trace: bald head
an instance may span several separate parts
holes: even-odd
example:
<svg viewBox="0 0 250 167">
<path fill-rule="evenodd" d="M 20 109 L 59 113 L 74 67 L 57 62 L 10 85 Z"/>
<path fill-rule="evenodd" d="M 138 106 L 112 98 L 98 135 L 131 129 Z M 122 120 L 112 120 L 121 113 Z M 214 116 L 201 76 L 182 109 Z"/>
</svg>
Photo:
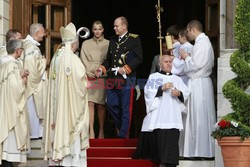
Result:
<svg viewBox="0 0 250 167">
<path fill-rule="evenodd" d="M 128 21 L 126 17 L 122 16 L 117 18 L 118 19 L 120 19 L 122 25 L 125 25 L 128 29 Z"/>
<path fill-rule="evenodd" d="M 167 72 L 171 72 L 172 68 L 172 62 L 173 60 L 171 55 L 163 55 L 159 57 L 159 64 L 162 71 Z"/>
<path fill-rule="evenodd" d="M 116 35 L 122 36 L 120 35 L 122 35 L 128 31 L 128 22 L 126 18 L 122 16 L 117 18 L 116 18 L 114 22 L 114 28 Z"/>
</svg>

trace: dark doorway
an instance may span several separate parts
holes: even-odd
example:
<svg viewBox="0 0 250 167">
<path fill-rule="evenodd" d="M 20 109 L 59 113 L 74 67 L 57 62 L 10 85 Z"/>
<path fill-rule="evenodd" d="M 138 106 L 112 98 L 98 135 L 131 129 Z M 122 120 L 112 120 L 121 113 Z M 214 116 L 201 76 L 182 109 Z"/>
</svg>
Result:
<svg viewBox="0 0 250 167">
<path fill-rule="evenodd" d="M 91 29 L 92 24 L 95 20 L 99 20 L 103 22 L 105 30 L 104 35 L 108 39 L 114 35 L 113 24 L 115 17 L 124 16 L 129 20 L 129 32 L 139 34 L 142 42 L 144 60 L 137 73 L 139 79 L 146 79 L 148 78 L 153 58 L 159 53 L 159 42 L 157 38 L 159 35 L 159 30 L 156 15 L 157 15 L 155 7 L 159 0 L 110 0 L 106 1 L 102 0 L 72 0 L 72 21 L 76 26 L 77 28 L 84 26 Z M 188 22 L 194 19 L 199 20 L 205 28 L 205 0 L 161 0 L 161 5 L 164 11 L 161 14 L 162 37 L 166 35 L 166 30 L 170 25 L 176 24 L 182 27 L 186 26 Z M 143 119 L 145 115 L 145 104 L 142 90 L 142 95 L 135 105 L 133 112 L 133 118 L 131 128 L 131 133 L 130 137 L 138 137 Z M 115 131 L 111 118 L 106 126 L 109 130 L 105 130 L 105 137 L 113 138 L 115 133 L 107 134 L 111 131 Z"/>
<path fill-rule="evenodd" d="M 159 42 L 157 38 L 159 34 L 158 31 L 158 22 L 157 22 L 155 5 L 157 4 L 158 0 L 110 0 L 106 1 L 94 0 L 72 0 L 72 21 L 76 26 L 78 28 L 82 26 L 85 26 L 91 29 L 92 23 L 96 20 L 100 20 L 103 22 L 105 30 L 104 34 L 107 39 L 114 35 L 113 24 L 114 19 L 119 16 L 124 16 L 128 18 L 129 24 L 129 32 L 134 33 L 139 35 L 142 41 L 144 58 L 143 64 L 140 68 L 137 75 L 141 78 L 146 78 L 148 77 L 151 65 L 154 55 L 159 54 Z M 205 0 L 161 0 L 161 5 L 164 11 L 161 13 L 162 31 L 162 36 L 165 36 L 165 32 L 168 27 L 174 24 L 178 24 L 180 26 L 186 26 L 187 23 L 192 20 L 195 19 L 199 20 L 205 28 Z"/>
</svg>

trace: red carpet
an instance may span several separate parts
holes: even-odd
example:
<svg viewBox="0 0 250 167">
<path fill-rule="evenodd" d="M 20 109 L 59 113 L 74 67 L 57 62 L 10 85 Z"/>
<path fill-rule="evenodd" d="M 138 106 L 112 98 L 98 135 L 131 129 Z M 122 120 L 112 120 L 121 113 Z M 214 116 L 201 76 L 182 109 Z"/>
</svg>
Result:
<svg viewBox="0 0 250 167">
<path fill-rule="evenodd" d="M 131 158 L 133 154 L 136 149 L 137 143 L 137 139 L 90 139 L 90 147 L 87 151 L 87 162 L 88 167 L 157 167 L 160 165 L 152 163 L 150 160 L 145 160 L 131 159 Z"/>
</svg>

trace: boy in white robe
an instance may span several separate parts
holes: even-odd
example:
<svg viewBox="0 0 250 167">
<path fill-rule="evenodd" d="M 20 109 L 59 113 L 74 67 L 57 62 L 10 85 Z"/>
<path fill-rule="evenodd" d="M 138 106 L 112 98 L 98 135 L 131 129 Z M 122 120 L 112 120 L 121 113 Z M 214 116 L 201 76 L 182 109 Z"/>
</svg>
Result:
<svg viewBox="0 0 250 167">
<path fill-rule="evenodd" d="M 181 29 L 179 33 L 179 39 L 178 39 L 181 45 L 180 46 L 179 50 L 181 50 L 181 49 L 188 53 L 190 55 L 192 51 L 193 45 L 188 41 L 187 36 L 187 32 L 186 27 L 185 29 Z M 185 74 L 184 69 L 184 61 L 180 56 L 178 52 L 178 58 L 179 66 L 178 66 L 180 73 L 179 71 L 179 76 L 182 78 L 183 82 L 187 85 L 188 80 L 188 76 Z"/>
<path fill-rule="evenodd" d="M 11 162 L 20 162 L 25 163 L 27 160 L 27 154 L 26 152 L 29 147 L 29 134 L 28 115 L 26 109 L 25 86 L 27 82 L 27 77 L 30 73 L 26 70 L 20 70 L 19 65 L 17 60 L 21 55 L 23 50 L 21 41 L 15 39 L 13 40 L 9 40 L 6 46 L 7 51 L 9 55 L 3 56 L 0 60 L 0 125 L 1 129 L 0 138 L 0 165 L 7 167 L 8 166 L 12 166 Z"/>
<path fill-rule="evenodd" d="M 187 87 L 183 82 L 181 78 L 175 75 L 171 74 L 172 66 L 172 60 L 171 56 L 163 55 L 160 59 L 160 63 L 161 71 L 151 74 L 144 89 L 145 97 L 146 108 L 147 114 L 143 120 L 142 131 L 136 153 L 135 152 L 134 158 L 150 159 L 154 162 L 164 164 L 168 167 L 176 167 L 179 163 L 179 150 L 178 143 L 180 131 L 183 129 L 182 118 L 182 112 L 185 112 L 186 109 L 183 103 L 187 99 L 189 95 L 189 91 Z"/>
</svg>

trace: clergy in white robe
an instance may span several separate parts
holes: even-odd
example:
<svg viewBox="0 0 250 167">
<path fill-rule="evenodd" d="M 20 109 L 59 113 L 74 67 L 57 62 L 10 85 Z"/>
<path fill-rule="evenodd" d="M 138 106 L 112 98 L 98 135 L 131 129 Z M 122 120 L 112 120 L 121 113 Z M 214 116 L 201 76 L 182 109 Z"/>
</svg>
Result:
<svg viewBox="0 0 250 167">
<path fill-rule="evenodd" d="M 22 56 L 23 64 L 24 68 L 29 70 L 30 74 L 28 77 L 27 87 L 26 94 L 28 101 L 27 102 L 31 128 L 30 139 L 34 139 L 42 137 L 42 133 L 43 129 L 42 125 L 43 117 L 45 110 L 46 103 L 47 87 L 47 78 L 45 68 L 46 70 L 46 59 L 41 53 L 40 48 L 39 50 L 40 43 L 45 35 L 45 31 L 42 24 L 35 23 L 30 26 L 30 33 L 24 41 L 24 52 Z"/>
<path fill-rule="evenodd" d="M 185 126 L 184 146 L 182 152 L 182 156 L 187 157 L 214 157 L 214 140 L 210 133 L 214 130 L 215 118 L 215 109 L 213 88 L 213 84 L 209 76 L 212 72 L 212 70 L 214 63 L 214 54 L 212 46 L 209 39 L 202 31 L 202 24 L 198 21 L 194 20 L 189 23 L 187 27 L 188 32 L 188 36 L 190 40 L 195 40 L 194 46 L 190 56 L 189 54 L 182 50 L 180 52 L 181 57 L 185 59 L 185 63 L 184 70 L 188 77 L 189 77 L 188 86 L 191 92 L 189 100 L 187 102 L 187 106 L 188 110 L 187 114 L 187 118 Z"/>
<path fill-rule="evenodd" d="M 172 60 L 171 56 L 163 55 L 160 59 L 160 66 L 162 70 L 158 72 L 151 74 L 144 88 L 146 108 L 147 115 L 144 118 L 141 131 L 142 131 L 139 142 L 137 150 L 135 154 L 134 158 L 150 159 L 155 162 L 164 164 L 167 166 L 174 166 L 178 165 L 179 159 L 179 150 L 178 143 L 180 130 L 184 129 L 183 128 L 182 119 L 182 112 L 185 112 L 186 108 L 184 104 L 183 104 L 188 97 L 190 92 L 187 87 L 184 83 L 181 78 L 171 73 L 172 65 Z"/>
<path fill-rule="evenodd" d="M 89 114 L 87 92 L 87 78 L 85 69 L 79 57 L 74 53 L 77 49 L 79 44 L 78 41 L 78 36 L 76 33 L 76 29 L 73 23 L 69 23 L 65 28 L 61 26 L 60 31 L 63 44 L 56 52 L 51 62 L 49 76 L 49 81 L 47 101 L 47 111 L 45 119 L 45 126 L 42 144 L 42 150 L 45 155 L 44 160 L 49 160 L 49 166 L 63 166 L 86 167 L 86 150 L 89 146 Z"/>
<path fill-rule="evenodd" d="M 27 81 L 28 71 L 26 70 L 20 70 L 17 59 L 21 56 L 22 50 L 22 42 L 19 40 L 10 40 L 7 44 L 8 55 L 4 56 L 0 59 L 0 125 L 1 129 L 0 138 L 0 164 L 4 163 L 3 166 L 11 165 L 10 162 L 20 162 L 24 163 L 27 159 L 26 152 L 29 147 L 29 131 L 28 116 L 26 108 L 26 103 L 27 101 L 25 97 L 25 85 Z"/>
</svg>

